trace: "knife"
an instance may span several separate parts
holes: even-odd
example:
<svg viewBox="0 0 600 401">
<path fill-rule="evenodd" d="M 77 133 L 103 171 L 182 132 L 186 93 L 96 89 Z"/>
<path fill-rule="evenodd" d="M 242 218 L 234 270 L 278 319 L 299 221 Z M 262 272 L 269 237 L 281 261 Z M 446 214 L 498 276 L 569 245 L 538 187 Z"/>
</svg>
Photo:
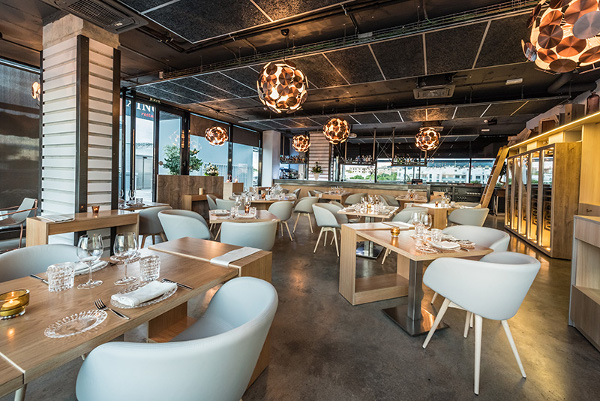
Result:
<svg viewBox="0 0 600 401">
<path fill-rule="evenodd" d="M 48 281 L 34 274 L 31 274 L 30 277 L 37 279 L 41 281 L 45 284 L 48 285 Z"/>
<path fill-rule="evenodd" d="M 164 278 L 163 277 L 162 281 L 165 282 L 173 283 L 180 287 L 185 288 L 191 290 L 193 290 L 193 288 L 189 286 Z"/>
</svg>

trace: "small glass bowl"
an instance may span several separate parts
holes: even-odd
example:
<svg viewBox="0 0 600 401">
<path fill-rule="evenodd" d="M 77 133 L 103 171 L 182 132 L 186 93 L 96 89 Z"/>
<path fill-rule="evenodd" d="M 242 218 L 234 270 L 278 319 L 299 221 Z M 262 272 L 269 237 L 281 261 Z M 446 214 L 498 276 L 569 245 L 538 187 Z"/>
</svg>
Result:
<svg viewBox="0 0 600 401">
<path fill-rule="evenodd" d="M 26 307 L 29 303 L 30 298 L 30 294 L 29 290 L 24 289 L 20 289 L 0 294 L 0 320 L 8 319 L 23 315 Z"/>
</svg>

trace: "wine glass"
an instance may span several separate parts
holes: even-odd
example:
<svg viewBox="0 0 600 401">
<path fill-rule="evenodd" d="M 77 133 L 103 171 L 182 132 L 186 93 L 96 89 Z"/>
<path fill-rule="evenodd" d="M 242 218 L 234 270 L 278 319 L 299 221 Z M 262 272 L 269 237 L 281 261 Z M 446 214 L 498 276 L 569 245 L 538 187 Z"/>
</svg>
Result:
<svg viewBox="0 0 600 401">
<path fill-rule="evenodd" d="M 104 250 L 102 238 L 101 234 L 92 234 L 88 235 L 84 235 L 79 238 L 77 249 L 77 255 L 81 262 L 89 264 L 89 273 L 88 282 L 78 285 L 77 289 L 90 289 L 102 284 L 103 282 L 99 280 L 94 281 L 92 278 L 92 266 L 101 256 Z"/>
<path fill-rule="evenodd" d="M 136 278 L 127 275 L 127 264 L 137 255 L 137 241 L 136 234 L 132 232 L 117 234 L 114 243 L 113 250 L 116 257 L 124 262 L 124 277 L 115 282 L 116 285 L 126 285 L 136 280 Z"/>
<path fill-rule="evenodd" d="M 430 229 L 432 225 L 433 221 L 432 215 L 428 214 L 422 214 L 421 218 L 421 222 L 426 229 Z"/>
<path fill-rule="evenodd" d="M 134 202 L 135 200 L 135 190 L 133 189 L 132 188 L 129 192 L 129 200 L 130 202 Z"/>
</svg>

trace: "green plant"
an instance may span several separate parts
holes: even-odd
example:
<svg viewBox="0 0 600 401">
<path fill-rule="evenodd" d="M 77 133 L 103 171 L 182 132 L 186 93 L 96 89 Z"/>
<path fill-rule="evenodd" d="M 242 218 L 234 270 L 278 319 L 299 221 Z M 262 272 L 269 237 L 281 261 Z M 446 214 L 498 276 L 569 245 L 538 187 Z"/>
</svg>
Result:
<svg viewBox="0 0 600 401">
<path fill-rule="evenodd" d="M 311 169 L 311 172 L 314 174 L 318 174 L 322 173 L 322 169 L 318 162 L 315 162 L 315 167 L 314 165 Z"/>
<path fill-rule="evenodd" d="M 180 172 L 180 148 L 176 145 L 169 145 L 164 147 L 165 155 L 165 160 L 158 163 L 165 168 L 169 170 L 169 174 L 174 175 L 178 175 Z M 201 166 L 203 165 L 203 161 L 197 157 L 199 150 L 193 148 L 190 152 L 190 171 L 196 171 L 200 170 Z"/>
</svg>

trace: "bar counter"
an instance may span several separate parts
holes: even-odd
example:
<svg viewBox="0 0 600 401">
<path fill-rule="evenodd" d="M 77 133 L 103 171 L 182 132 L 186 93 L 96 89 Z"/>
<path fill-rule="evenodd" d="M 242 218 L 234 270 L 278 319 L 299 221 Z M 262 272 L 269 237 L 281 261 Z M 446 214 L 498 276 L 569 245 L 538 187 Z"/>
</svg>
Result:
<svg viewBox="0 0 600 401">
<path fill-rule="evenodd" d="M 404 184 L 393 182 L 385 183 L 353 182 L 327 181 L 304 180 L 290 179 L 292 180 L 280 179 L 276 179 L 272 182 L 280 184 L 284 188 L 292 191 L 301 187 L 300 197 L 308 196 L 307 190 L 318 190 L 326 192 L 332 187 L 342 187 L 346 192 L 353 193 L 367 193 L 371 195 L 385 194 L 395 196 L 406 193 L 409 189 L 414 190 L 419 193 L 424 194 L 429 198 L 430 192 L 430 184 Z"/>
</svg>

